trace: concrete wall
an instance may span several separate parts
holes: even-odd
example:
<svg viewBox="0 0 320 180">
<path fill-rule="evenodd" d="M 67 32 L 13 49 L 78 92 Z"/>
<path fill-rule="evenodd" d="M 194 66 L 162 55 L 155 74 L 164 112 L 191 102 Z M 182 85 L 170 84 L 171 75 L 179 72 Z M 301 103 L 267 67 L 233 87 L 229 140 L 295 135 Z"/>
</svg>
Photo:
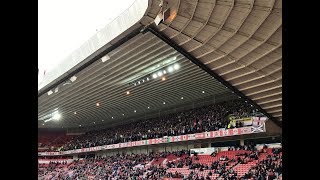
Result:
<svg viewBox="0 0 320 180">
<path fill-rule="evenodd" d="M 273 121 L 269 120 L 267 120 L 265 126 L 266 124 L 266 133 L 269 135 L 281 135 L 282 133 L 282 128 L 275 124 Z"/>
<path fill-rule="evenodd" d="M 97 151 L 96 156 L 102 156 L 102 157 L 115 155 L 119 153 L 120 154 L 124 153 L 125 154 L 132 154 L 130 153 L 138 154 L 142 154 L 142 153 L 146 154 L 150 152 L 159 152 L 170 151 L 185 150 L 189 150 L 195 147 L 194 144 L 184 143 L 171 143 L 173 144 L 154 145 L 145 146 L 128 148 L 120 149 L 109 150 L 105 151 L 98 152 Z"/>
</svg>

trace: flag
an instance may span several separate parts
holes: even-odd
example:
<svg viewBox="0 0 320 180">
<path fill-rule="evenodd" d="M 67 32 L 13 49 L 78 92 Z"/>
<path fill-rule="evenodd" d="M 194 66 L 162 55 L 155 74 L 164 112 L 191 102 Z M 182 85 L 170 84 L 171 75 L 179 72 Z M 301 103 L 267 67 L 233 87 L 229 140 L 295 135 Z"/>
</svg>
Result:
<svg viewBox="0 0 320 180">
<path fill-rule="evenodd" d="M 212 132 L 205 132 L 205 138 L 211 138 L 212 136 Z"/>
<path fill-rule="evenodd" d="M 147 145 L 148 144 L 148 140 L 143 140 L 142 143 L 143 145 Z"/>
<path fill-rule="evenodd" d="M 157 138 L 156 140 L 156 144 L 162 143 L 163 141 L 163 139 L 161 138 Z"/>
<path fill-rule="evenodd" d="M 174 142 L 182 141 L 181 140 L 181 136 L 174 136 Z"/>
<path fill-rule="evenodd" d="M 182 135 L 182 140 L 184 141 L 188 140 L 188 136 L 186 135 Z"/>
<path fill-rule="evenodd" d="M 163 142 L 168 142 L 168 136 L 163 136 Z"/>
<path fill-rule="evenodd" d="M 213 137 L 220 137 L 220 131 L 218 130 L 219 131 L 214 131 L 213 133 Z"/>
<path fill-rule="evenodd" d="M 223 134 L 223 136 L 228 136 L 229 135 L 228 130 L 222 130 Z"/>
<path fill-rule="evenodd" d="M 251 128 L 252 127 L 242 127 L 241 130 L 241 134 L 248 134 L 252 133 Z"/>
<path fill-rule="evenodd" d="M 167 142 L 169 143 L 170 142 L 174 142 L 174 138 L 170 136 L 170 137 L 167 138 Z"/>
<path fill-rule="evenodd" d="M 195 138 L 195 134 L 188 134 L 188 140 L 194 140 Z"/>
<path fill-rule="evenodd" d="M 196 139 L 201 139 L 205 138 L 205 134 L 203 133 L 196 133 L 195 136 Z"/>
<path fill-rule="evenodd" d="M 265 123 L 265 122 L 267 119 L 267 117 L 252 117 L 253 122 L 252 123 L 253 126 L 259 126 L 264 123 Z"/>
<path fill-rule="evenodd" d="M 240 134 L 241 133 L 240 129 L 238 128 L 234 128 L 233 130 L 232 128 L 233 134 L 233 135 L 237 135 Z M 238 132 L 240 131 L 240 133 Z"/>
<path fill-rule="evenodd" d="M 264 132 L 263 127 L 263 125 L 259 125 L 261 126 L 252 126 L 251 128 L 251 132 L 254 133 Z"/>
</svg>

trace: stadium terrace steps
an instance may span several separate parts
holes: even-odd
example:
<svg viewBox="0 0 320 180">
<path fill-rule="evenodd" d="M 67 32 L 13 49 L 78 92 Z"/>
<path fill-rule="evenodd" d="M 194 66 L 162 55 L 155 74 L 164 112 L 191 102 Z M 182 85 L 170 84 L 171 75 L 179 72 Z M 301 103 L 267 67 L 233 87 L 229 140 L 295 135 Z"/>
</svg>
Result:
<svg viewBox="0 0 320 180">
<path fill-rule="evenodd" d="M 237 164 L 233 169 L 237 174 L 238 177 L 241 177 L 250 170 L 251 167 L 255 166 L 258 162 L 258 160 L 254 160 L 254 161 L 249 162 L 245 164 Z"/>
<path fill-rule="evenodd" d="M 158 158 L 158 160 L 153 160 L 151 164 L 154 165 L 161 165 L 164 161 L 166 158 Z"/>
<path fill-rule="evenodd" d="M 41 147 L 53 147 L 55 148 L 60 147 L 66 143 L 72 140 L 73 138 L 79 136 L 77 135 L 67 135 L 64 133 L 46 133 L 42 134 L 39 134 L 38 139 L 38 143 L 41 144 Z M 45 150 L 43 151 L 48 151 L 49 149 Z"/>
<path fill-rule="evenodd" d="M 230 161 L 233 157 L 237 162 L 227 162 L 230 164 L 226 167 L 226 171 L 233 169 L 237 174 L 238 179 L 249 172 L 250 168 L 256 165 L 261 161 L 267 158 L 268 155 L 272 155 L 272 149 L 270 148 L 264 152 L 260 153 L 257 160 L 250 159 L 249 157 L 244 158 L 244 155 L 240 155 L 241 159 L 250 160 L 245 164 L 238 164 L 237 159 L 239 156 L 239 154 L 244 154 L 245 152 L 250 155 L 251 151 L 240 150 L 230 151 L 226 151 L 218 152 L 214 158 L 209 155 L 198 155 L 199 160 L 194 160 L 193 163 L 199 163 L 203 165 L 207 164 L 210 165 L 215 161 L 219 161 L 219 164 L 226 162 L 219 159 L 223 156 L 227 156 Z M 80 159 L 78 162 L 74 161 L 67 165 L 52 166 L 56 169 L 50 174 L 44 176 L 47 178 L 49 178 L 57 172 L 62 170 L 61 174 L 66 174 L 64 173 L 72 174 L 73 167 L 77 166 L 80 170 L 83 166 L 86 170 L 85 172 L 89 171 L 87 176 L 94 176 L 93 174 L 92 167 L 108 162 L 108 159 L 101 159 L 97 160 L 87 159 Z M 223 175 L 216 174 L 214 169 L 210 170 L 205 168 L 202 172 L 199 168 L 194 169 L 190 169 L 184 165 L 182 168 L 170 168 L 166 170 L 166 174 L 170 173 L 175 174 L 176 172 L 184 176 L 188 176 L 192 172 L 198 175 L 199 179 L 202 175 L 205 179 L 208 174 L 211 170 L 212 175 L 208 177 L 211 179 L 223 179 Z M 180 157 L 170 154 L 165 158 L 161 158 L 156 162 L 154 162 L 154 159 L 147 164 L 152 165 L 157 165 L 165 167 L 164 162 L 170 159 L 170 161 L 184 160 L 187 157 L 191 157 L 187 154 L 183 155 Z M 167 180 L 181 180 L 184 178 L 161 178 Z M 39 170 L 43 171 L 42 170 L 48 166 L 44 165 L 39 165 Z M 121 161 L 122 163 L 129 162 L 130 158 L 128 159 L 122 159 Z M 194 155 L 191 159 L 195 159 Z M 277 160 L 281 162 L 281 159 Z M 61 169 L 58 168 L 61 167 Z"/>
</svg>

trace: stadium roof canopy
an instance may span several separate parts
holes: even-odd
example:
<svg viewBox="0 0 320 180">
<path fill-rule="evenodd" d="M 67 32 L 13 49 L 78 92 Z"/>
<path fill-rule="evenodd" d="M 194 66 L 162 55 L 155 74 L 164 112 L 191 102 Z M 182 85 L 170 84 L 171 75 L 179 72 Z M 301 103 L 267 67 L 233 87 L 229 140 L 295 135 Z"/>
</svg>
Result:
<svg viewBox="0 0 320 180">
<path fill-rule="evenodd" d="M 281 125 L 282 117 L 282 0 L 172 0 L 163 2 L 155 0 L 137 0 L 127 10 L 86 42 L 63 61 L 58 68 L 47 74 L 43 82 L 38 85 L 38 127 L 73 127 L 111 124 L 118 121 L 145 115 L 149 111 L 167 108 L 175 108 L 182 104 L 209 99 L 240 97 L 251 103 L 273 120 Z M 45 117 L 57 109 L 64 118 L 58 122 L 51 121 L 44 124 Z M 170 9 L 170 17 L 158 25 L 153 22 L 161 10 Z M 151 77 L 161 71 L 166 70 L 165 79 Z M 168 68 L 178 63 L 180 68 L 172 72 L 168 72 Z"/>
</svg>

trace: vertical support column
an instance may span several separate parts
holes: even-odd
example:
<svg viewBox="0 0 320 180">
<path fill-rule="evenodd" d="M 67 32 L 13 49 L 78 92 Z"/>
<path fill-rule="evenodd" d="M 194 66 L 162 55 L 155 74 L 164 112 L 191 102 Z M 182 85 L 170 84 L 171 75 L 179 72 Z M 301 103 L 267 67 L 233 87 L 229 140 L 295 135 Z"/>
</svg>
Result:
<svg viewBox="0 0 320 180">
<path fill-rule="evenodd" d="M 73 156 L 73 160 L 77 160 L 78 158 L 78 154 L 74 154 Z"/>
<path fill-rule="evenodd" d="M 244 139 L 240 139 L 240 145 L 243 146 L 244 146 Z"/>
</svg>

